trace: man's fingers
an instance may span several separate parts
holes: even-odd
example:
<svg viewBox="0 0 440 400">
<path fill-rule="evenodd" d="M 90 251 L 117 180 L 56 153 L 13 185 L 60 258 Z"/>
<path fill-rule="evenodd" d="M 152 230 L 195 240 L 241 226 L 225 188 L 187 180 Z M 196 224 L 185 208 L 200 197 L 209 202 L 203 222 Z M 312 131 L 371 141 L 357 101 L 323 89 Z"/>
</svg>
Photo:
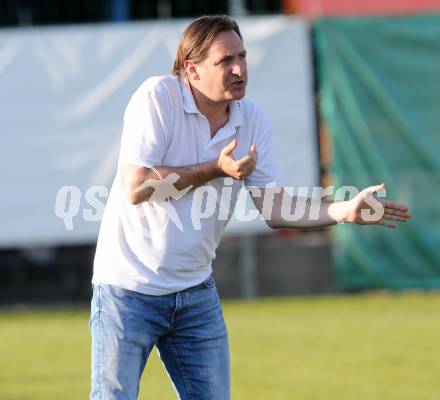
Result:
<svg viewBox="0 0 440 400">
<path fill-rule="evenodd" d="M 391 228 L 391 229 L 396 228 L 396 225 L 392 223 L 387 221 L 386 219 L 383 219 L 378 222 L 378 224 L 379 224 L 386 227 Z"/>
<path fill-rule="evenodd" d="M 256 165 L 255 164 L 254 162 L 253 164 L 249 164 L 246 168 L 246 170 L 244 172 L 245 175 L 248 176 L 254 171 Z"/>
<path fill-rule="evenodd" d="M 241 172 L 247 176 L 251 174 L 254 170 L 256 165 L 255 162 L 252 162 L 247 164 L 241 168 Z"/>
<path fill-rule="evenodd" d="M 233 151 L 237 146 L 237 141 L 235 137 L 226 147 L 222 150 L 225 155 L 231 155 Z"/>
<path fill-rule="evenodd" d="M 236 161 L 236 167 L 238 179 L 243 179 L 252 173 L 256 166 L 256 161 L 252 156 L 248 155 Z"/>
<path fill-rule="evenodd" d="M 393 222 L 405 222 L 409 220 L 411 216 L 408 210 L 408 207 L 402 204 L 383 199 L 376 198 L 375 200 L 380 203 L 383 208 L 383 214 L 381 220 L 371 221 L 365 221 L 366 224 L 378 224 L 391 229 L 396 228 L 396 224 Z M 385 184 L 384 183 L 374 186 L 369 187 L 363 190 L 365 198 L 371 196 L 375 193 L 379 192 L 385 188 Z"/>
<path fill-rule="evenodd" d="M 402 204 L 394 202 L 387 200 L 382 199 L 378 201 L 387 209 L 392 209 L 404 212 L 406 212 L 408 211 L 408 207 Z"/>
<path fill-rule="evenodd" d="M 243 168 L 247 168 L 248 165 L 252 165 L 255 164 L 255 159 L 249 155 L 248 155 L 236 161 L 238 170 L 239 169 Z"/>
<path fill-rule="evenodd" d="M 251 147 L 249 152 L 248 155 L 254 159 L 256 162 L 258 158 L 258 154 L 256 149 L 256 145 L 254 143 Z"/>
<path fill-rule="evenodd" d="M 383 218 L 394 220 L 402 222 L 404 222 L 408 221 L 409 218 L 396 215 L 385 213 L 383 216 Z"/>
<path fill-rule="evenodd" d="M 256 146 L 252 145 L 248 154 L 237 161 L 237 166 L 239 169 L 242 168 L 247 168 L 249 164 L 250 165 L 254 167 L 252 168 L 255 168 L 258 158 L 258 154 L 256 151 Z"/>
<path fill-rule="evenodd" d="M 395 209 L 389 208 L 385 208 L 384 210 L 385 214 L 398 216 L 403 218 L 408 219 L 411 217 L 408 211 L 400 211 Z"/>
<path fill-rule="evenodd" d="M 372 186 L 371 186 L 365 189 L 368 193 L 372 194 L 380 191 L 385 188 L 385 183 L 381 183 L 383 184 Z"/>
</svg>

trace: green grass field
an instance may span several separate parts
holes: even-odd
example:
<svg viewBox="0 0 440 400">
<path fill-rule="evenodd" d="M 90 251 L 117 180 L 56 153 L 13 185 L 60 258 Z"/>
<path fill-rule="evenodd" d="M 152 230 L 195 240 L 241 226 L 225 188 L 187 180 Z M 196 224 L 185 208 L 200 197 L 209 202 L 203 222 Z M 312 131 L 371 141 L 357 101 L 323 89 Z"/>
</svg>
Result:
<svg viewBox="0 0 440 400">
<path fill-rule="evenodd" d="M 300 400 L 411 400 L 438 400 L 440 396 L 440 349 L 440 294 L 385 294 L 381 293 L 354 296 L 316 297 L 223 302 L 230 337 L 232 372 L 232 399 L 271 400 L 291 399 Z M 89 351 L 88 310 L 65 310 L 61 311 L 0 311 L 0 400 L 75 400 L 88 398 L 90 368 Z M 155 352 L 150 358 L 142 379 L 140 399 L 168 400 L 175 399 L 171 386 Z"/>
</svg>

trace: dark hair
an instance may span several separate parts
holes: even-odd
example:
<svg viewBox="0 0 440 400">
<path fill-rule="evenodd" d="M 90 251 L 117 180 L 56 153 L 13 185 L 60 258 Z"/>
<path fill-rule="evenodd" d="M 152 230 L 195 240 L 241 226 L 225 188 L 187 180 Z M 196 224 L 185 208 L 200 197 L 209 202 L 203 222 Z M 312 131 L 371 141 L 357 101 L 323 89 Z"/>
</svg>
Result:
<svg viewBox="0 0 440 400">
<path fill-rule="evenodd" d="M 184 32 L 179 44 L 176 54 L 172 74 L 179 77 L 185 76 L 184 61 L 189 60 L 195 63 L 201 63 L 207 56 L 208 51 L 216 35 L 221 32 L 228 31 L 234 31 L 242 40 L 242 36 L 238 25 L 235 20 L 225 15 L 211 15 L 198 18 L 189 25 Z"/>
</svg>

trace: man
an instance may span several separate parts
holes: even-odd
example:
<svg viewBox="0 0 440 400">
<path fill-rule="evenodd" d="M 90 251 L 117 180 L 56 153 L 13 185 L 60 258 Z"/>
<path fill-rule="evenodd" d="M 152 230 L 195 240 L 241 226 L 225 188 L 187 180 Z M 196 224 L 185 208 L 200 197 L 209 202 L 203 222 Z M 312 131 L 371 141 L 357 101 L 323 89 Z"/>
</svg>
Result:
<svg viewBox="0 0 440 400">
<path fill-rule="evenodd" d="M 92 382 L 91 399 L 137 399 L 140 377 L 151 349 L 155 344 L 180 399 L 215 400 L 229 400 L 229 354 L 226 328 L 218 296 L 211 273 L 211 264 L 224 227 L 231 216 L 240 190 L 245 183 L 257 208 L 271 227 L 320 227 L 342 222 L 377 224 L 394 227 L 391 220 L 406 221 L 409 217 L 406 207 L 391 202 L 374 200 L 372 194 L 382 189 L 383 185 L 367 188 L 352 200 L 332 203 L 303 199 L 309 212 L 313 206 L 318 213 L 312 221 L 308 216 L 292 223 L 284 217 L 286 203 L 293 210 L 298 201 L 281 188 L 281 181 L 274 159 L 270 123 L 261 111 L 244 97 L 247 83 L 246 53 L 239 28 L 235 21 L 225 16 L 206 16 L 193 21 L 185 31 L 178 48 L 172 76 L 149 78 L 135 93 L 126 108 L 118 171 L 108 201 L 102 223 L 96 252 L 93 281 L 94 288 L 90 325 L 92 332 Z M 374 221 L 369 210 L 379 215 Z"/>
</svg>

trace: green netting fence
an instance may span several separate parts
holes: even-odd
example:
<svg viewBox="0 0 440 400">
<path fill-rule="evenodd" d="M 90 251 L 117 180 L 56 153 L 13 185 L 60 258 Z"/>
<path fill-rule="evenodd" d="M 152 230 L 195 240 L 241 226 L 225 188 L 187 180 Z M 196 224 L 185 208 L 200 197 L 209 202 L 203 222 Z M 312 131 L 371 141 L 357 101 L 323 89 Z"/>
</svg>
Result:
<svg viewBox="0 0 440 400">
<path fill-rule="evenodd" d="M 387 197 L 406 203 L 411 207 L 412 220 L 394 230 L 379 227 L 339 226 L 334 229 L 334 262 L 338 283 L 348 289 L 379 288 L 429 288 L 440 287 L 440 15 L 420 15 L 407 17 L 391 17 L 328 19 L 316 23 L 314 27 L 314 40 L 317 57 L 320 91 L 320 113 L 331 133 L 333 145 L 333 158 L 331 172 L 335 186 L 353 185 L 359 188 L 383 182 L 387 183 Z"/>
</svg>

